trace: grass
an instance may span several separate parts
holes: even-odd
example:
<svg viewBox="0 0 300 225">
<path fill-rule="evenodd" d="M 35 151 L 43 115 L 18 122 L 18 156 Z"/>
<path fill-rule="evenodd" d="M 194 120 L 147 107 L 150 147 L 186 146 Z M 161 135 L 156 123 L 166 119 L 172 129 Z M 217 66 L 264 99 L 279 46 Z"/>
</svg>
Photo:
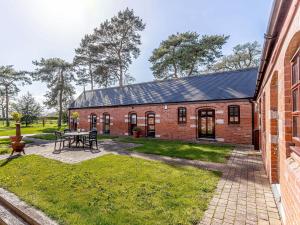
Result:
<svg viewBox="0 0 300 225">
<path fill-rule="evenodd" d="M 233 148 L 229 145 L 225 145 L 221 146 L 222 145 L 204 144 L 198 144 L 179 141 L 172 141 L 153 139 L 142 138 L 136 139 L 129 137 L 121 137 L 116 140 L 124 142 L 141 144 L 142 145 L 128 150 L 130 150 L 143 153 L 147 153 L 172 157 L 188 159 L 197 160 L 207 161 L 221 163 L 225 163 L 229 157 L 231 152 Z"/>
<path fill-rule="evenodd" d="M 20 198 L 42 210 L 61 224 L 101 224 L 106 225 L 111 224 L 150 225 L 196 224 L 201 218 L 213 194 L 220 177 L 220 173 L 188 167 L 180 167 L 124 156 L 108 155 L 73 165 L 63 163 L 38 156 L 32 155 L 12 160 L 0 168 L 0 180 L 1 186 L 17 194 Z"/>
<path fill-rule="evenodd" d="M 11 153 L 12 149 L 11 150 L 10 143 L 11 143 L 9 139 L 0 139 L 0 155 L 5 154 Z M 30 141 L 26 140 L 25 143 L 33 143 Z"/>
<path fill-rule="evenodd" d="M 51 134 L 39 134 L 32 136 L 29 137 L 39 139 L 46 140 L 55 140 L 56 138 L 54 134 L 50 133 Z"/>
<path fill-rule="evenodd" d="M 228 145 L 199 144 L 191 143 L 180 141 L 172 141 L 153 139 L 145 138 L 141 138 L 137 139 L 129 137 L 121 137 L 106 135 L 98 135 L 98 140 L 102 140 L 111 139 L 118 141 L 130 143 L 136 143 L 142 145 L 128 150 L 144 153 L 152 154 L 161 155 L 172 157 L 188 159 L 205 161 L 221 163 L 225 163 L 229 157 L 232 150 L 232 146 Z M 54 134 L 39 134 L 31 137 L 35 138 L 47 140 L 55 140 Z"/>
<path fill-rule="evenodd" d="M 52 133 L 57 130 L 58 130 L 58 128 L 56 124 L 46 124 L 44 128 L 42 125 L 43 124 L 34 124 L 27 127 L 23 126 L 22 125 L 21 130 L 22 134 L 35 134 L 48 133 Z M 9 127 L 0 126 L 0 136 L 8 136 L 15 135 L 15 127 L 16 126 L 12 125 Z M 64 129 L 66 126 L 67 125 L 62 125 L 64 126 L 60 129 Z M 13 124 L 12 122 L 11 124 Z"/>
<path fill-rule="evenodd" d="M 98 135 L 98 138 L 96 139 L 101 140 L 114 140 L 118 138 L 118 136 L 108 135 L 102 134 L 104 135 Z"/>
</svg>

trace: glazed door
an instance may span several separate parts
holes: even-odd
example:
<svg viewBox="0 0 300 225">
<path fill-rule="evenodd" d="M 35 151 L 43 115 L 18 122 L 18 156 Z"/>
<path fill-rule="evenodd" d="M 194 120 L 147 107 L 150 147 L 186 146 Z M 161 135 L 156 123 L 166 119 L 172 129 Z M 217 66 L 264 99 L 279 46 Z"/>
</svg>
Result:
<svg viewBox="0 0 300 225">
<path fill-rule="evenodd" d="M 110 134 L 110 115 L 108 114 L 104 114 L 103 117 L 103 133 L 106 134 Z"/>
<path fill-rule="evenodd" d="M 95 114 L 91 114 L 90 119 L 90 130 L 97 129 L 97 116 Z"/>
<path fill-rule="evenodd" d="M 198 115 L 198 137 L 201 138 L 215 138 L 215 111 L 211 109 L 202 109 L 204 110 L 199 110 Z"/>
<path fill-rule="evenodd" d="M 131 115 L 130 113 L 129 120 L 129 135 L 133 135 L 133 130 L 136 126 L 137 128 L 137 114 L 133 113 Z"/>
<path fill-rule="evenodd" d="M 147 137 L 155 137 L 155 114 L 153 113 L 148 113 L 147 116 L 146 127 L 147 125 Z"/>
</svg>

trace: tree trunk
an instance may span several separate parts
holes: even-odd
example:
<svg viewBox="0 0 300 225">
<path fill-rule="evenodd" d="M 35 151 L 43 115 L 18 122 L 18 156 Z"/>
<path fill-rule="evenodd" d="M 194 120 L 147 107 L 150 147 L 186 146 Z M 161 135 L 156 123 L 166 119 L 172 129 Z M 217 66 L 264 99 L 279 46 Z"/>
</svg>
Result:
<svg viewBox="0 0 300 225">
<path fill-rule="evenodd" d="M 193 64 L 188 74 L 188 76 L 191 76 L 194 71 L 195 64 Z"/>
<path fill-rule="evenodd" d="M 177 64 L 173 63 L 174 71 L 174 78 L 178 78 L 177 69 L 176 65 Z"/>
<path fill-rule="evenodd" d="M 174 73 L 173 77 L 174 76 L 173 78 L 178 78 L 178 75 L 177 72 L 178 74 L 177 69 L 176 62 L 174 61 L 175 53 L 175 49 L 173 49 L 173 61 Z"/>
<path fill-rule="evenodd" d="M 3 121 L 5 117 L 5 110 L 4 101 L 1 107 L 2 115 Z"/>
<path fill-rule="evenodd" d="M 122 87 L 123 85 L 123 72 L 122 63 L 121 54 L 119 50 L 118 52 L 119 65 L 120 72 L 119 76 L 120 74 L 119 79 L 119 86 Z"/>
<path fill-rule="evenodd" d="M 5 90 L 6 104 L 6 126 L 9 127 L 10 125 L 10 123 L 8 115 L 9 111 L 8 113 L 9 107 L 9 97 L 8 90 L 8 86 L 5 86 Z"/>
<path fill-rule="evenodd" d="M 61 87 L 59 95 L 59 108 L 58 123 L 58 128 L 61 128 L 62 122 L 62 102 L 63 92 L 64 86 L 63 71 L 61 71 L 60 77 Z"/>
<path fill-rule="evenodd" d="M 123 75 L 122 66 L 120 66 L 120 72 L 119 85 L 121 88 L 123 85 Z"/>
<path fill-rule="evenodd" d="M 89 71 L 91 86 L 91 91 L 92 89 L 93 91 L 94 87 L 93 75 L 91 65 L 89 62 Z"/>
</svg>

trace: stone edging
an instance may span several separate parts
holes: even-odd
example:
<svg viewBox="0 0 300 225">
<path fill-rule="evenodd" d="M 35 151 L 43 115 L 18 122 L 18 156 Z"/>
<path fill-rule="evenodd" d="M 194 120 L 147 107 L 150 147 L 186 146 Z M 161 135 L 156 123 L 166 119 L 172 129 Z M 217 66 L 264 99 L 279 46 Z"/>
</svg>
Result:
<svg viewBox="0 0 300 225">
<path fill-rule="evenodd" d="M 57 225 L 59 224 L 52 220 L 48 217 L 42 212 L 38 210 L 33 207 L 28 205 L 24 202 L 19 199 L 16 195 L 2 188 L 0 188 L 0 203 L 21 218 L 26 222 L 31 225 Z"/>
</svg>

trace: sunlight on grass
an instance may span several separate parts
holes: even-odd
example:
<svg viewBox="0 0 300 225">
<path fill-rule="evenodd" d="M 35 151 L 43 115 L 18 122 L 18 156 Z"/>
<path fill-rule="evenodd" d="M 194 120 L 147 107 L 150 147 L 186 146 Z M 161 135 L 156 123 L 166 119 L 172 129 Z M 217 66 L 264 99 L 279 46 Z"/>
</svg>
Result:
<svg viewBox="0 0 300 225">
<path fill-rule="evenodd" d="M 117 139 L 118 141 L 135 143 L 143 145 L 130 149 L 129 150 L 145 153 L 161 155 L 173 157 L 197 160 L 207 161 L 221 163 L 225 163 L 229 157 L 233 147 L 229 145 L 226 145 L 202 144 L 191 143 L 179 141 L 171 141 L 146 138 L 142 138 L 136 139 L 129 137 L 121 137 Z"/>
<path fill-rule="evenodd" d="M 22 125 L 21 130 L 22 134 L 33 134 L 48 133 L 52 133 L 57 130 L 58 130 L 58 126 L 57 128 L 56 124 L 46 124 L 44 128 L 42 125 L 43 124 L 34 124 L 27 127 L 23 126 Z M 15 127 L 16 126 L 12 125 L 9 127 L 1 127 L 0 130 L 0 136 L 8 136 L 15 135 Z M 61 129 L 62 130 L 67 126 L 65 125 L 63 125 Z"/>
<path fill-rule="evenodd" d="M 42 210 L 62 224 L 123 224 L 140 225 L 196 224 L 202 217 L 213 194 L 220 177 L 220 173 L 188 167 L 180 167 L 123 156 L 108 155 L 78 164 L 72 165 L 63 163 L 38 156 L 31 155 L 13 160 L 0 169 L 0 182 L 3 187 L 15 193 L 24 200 Z"/>
</svg>

